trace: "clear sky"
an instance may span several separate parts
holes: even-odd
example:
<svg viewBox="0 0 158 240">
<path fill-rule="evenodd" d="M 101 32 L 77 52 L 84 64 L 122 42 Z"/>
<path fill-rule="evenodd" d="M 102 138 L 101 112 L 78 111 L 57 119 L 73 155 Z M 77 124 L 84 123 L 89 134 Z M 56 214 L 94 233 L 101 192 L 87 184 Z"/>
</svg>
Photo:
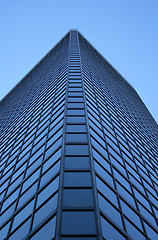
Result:
<svg viewBox="0 0 158 240">
<path fill-rule="evenodd" d="M 70 29 L 74 28 L 79 30 L 89 41 L 121 74 L 136 90 L 157 122 L 158 122 L 158 35 L 158 0 L 4 0 L 0 0 L 0 99 L 2 99 L 33 67 Z"/>
</svg>

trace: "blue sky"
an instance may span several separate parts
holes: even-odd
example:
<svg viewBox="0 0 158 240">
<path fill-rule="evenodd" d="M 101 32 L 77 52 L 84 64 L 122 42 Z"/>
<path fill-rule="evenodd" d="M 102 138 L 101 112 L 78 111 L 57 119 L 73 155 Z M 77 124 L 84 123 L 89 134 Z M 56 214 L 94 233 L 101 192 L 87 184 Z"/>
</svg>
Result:
<svg viewBox="0 0 158 240">
<path fill-rule="evenodd" d="M 78 29 L 89 41 L 121 74 L 136 90 L 157 122 L 158 122 L 158 113 L 157 109 L 158 101 L 158 59 L 158 0 L 77 0 L 13 0 L 0 1 L 0 77 L 0 99 L 2 99 L 47 52 L 72 28 Z"/>
</svg>

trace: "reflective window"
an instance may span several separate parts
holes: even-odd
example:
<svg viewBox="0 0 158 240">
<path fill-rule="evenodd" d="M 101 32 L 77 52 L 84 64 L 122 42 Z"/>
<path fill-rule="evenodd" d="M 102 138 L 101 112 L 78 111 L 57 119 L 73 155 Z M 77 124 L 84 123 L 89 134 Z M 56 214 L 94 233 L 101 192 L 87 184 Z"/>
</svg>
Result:
<svg viewBox="0 0 158 240">
<path fill-rule="evenodd" d="M 65 172 L 64 175 L 64 186 L 67 187 L 87 187 L 91 186 L 91 176 L 89 172 Z"/>
<path fill-rule="evenodd" d="M 88 145 L 66 145 L 66 147 L 65 154 L 68 155 L 87 155 L 89 154 L 88 149 Z"/>
<path fill-rule="evenodd" d="M 118 225 L 122 228 L 123 228 L 121 216 L 117 209 L 113 207 L 115 206 L 113 206 L 104 198 L 99 194 L 98 193 L 99 203 L 99 207 L 103 212 L 106 215 L 110 217 L 110 219 L 111 219 Z"/>
<path fill-rule="evenodd" d="M 97 185 L 98 190 L 108 198 L 114 205 L 118 207 L 118 203 L 116 195 L 112 190 L 97 177 L 96 179 Z"/>
<path fill-rule="evenodd" d="M 67 117 L 67 123 L 73 123 L 76 124 L 74 123 L 79 124 L 85 123 L 85 117 Z"/>
<path fill-rule="evenodd" d="M 94 202 L 93 204 L 93 197 L 92 190 L 90 189 L 64 189 L 63 198 L 63 205 L 66 207 L 80 207 L 93 206 Z"/>
<path fill-rule="evenodd" d="M 125 222 L 128 234 L 133 238 L 137 239 L 144 240 L 146 239 L 144 235 L 131 223 L 126 219 L 125 218 Z"/>
<path fill-rule="evenodd" d="M 78 134 L 72 133 L 74 134 L 66 134 L 66 142 L 79 143 L 83 143 L 81 142 L 86 143 L 87 141 L 87 134 Z"/>
<path fill-rule="evenodd" d="M 20 240 L 22 239 L 28 234 L 31 222 L 31 221 L 30 217 L 29 220 L 26 221 L 22 226 L 18 227 L 18 229 L 12 234 L 14 235 L 11 235 L 9 239 L 12 240 Z"/>
<path fill-rule="evenodd" d="M 58 196 L 57 194 L 50 199 L 39 209 L 38 210 L 35 214 L 34 216 L 33 227 L 34 228 L 41 222 L 50 214 L 54 211 L 57 206 L 57 200 Z"/>
<path fill-rule="evenodd" d="M 59 181 L 59 177 L 56 177 L 58 178 L 54 178 L 56 179 L 54 180 L 42 189 L 42 190 L 38 195 L 36 206 L 36 208 L 40 205 L 46 200 L 58 189 Z"/>
<path fill-rule="evenodd" d="M 96 228 L 94 212 L 86 212 L 79 211 L 81 212 L 75 211 L 71 212 L 63 212 L 62 217 L 62 234 L 69 235 L 78 235 L 76 234 L 83 235 L 91 235 L 96 234 Z"/>
<path fill-rule="evenodd" d="M 66 127 L 68 133 L 69 132 L 80 132 L 78 133 L 82 132 L 86 132 L 86 125 L 67 125 L 67 129 Z"/>
<path fill-rule="evenodd" d="M 29 239 L 34 240 L 41 240 L 45 239 L 46 235 L 47 236 L 47 240 L 51 240 L 54 237 L 55 233 L 56 217 L 55 217 L 52 219 L 43 226 L 42 227 L 34 236 Z"/>
<path fill-rule="evenodd" d="M 20 209 L 20 213 L 19 211 L 14 218 L 13 224 L 12 226 L 12 230 L 14 229 L 21 223 L 31 214 L 32 214 L 32 212 L 34 205 L 34 199 L 29 203 L 21 210 Z M 25 219 L 24 217 L 25 215 Z"/>
<path fill-rule="evenodd" d="M 125 240 L 126 238 L 122 236 L 120 232 L 106 220 L 105 219 L 101 217 L 101 223 L 102 227 L 103 237 L 108 240 Z"/>
<path fill-rule="evenodd" d="M 80 156 L 82 157 L 75 156 L 73 158 L 72 156 L 70 157 L 65 157 L 65 168 L 81 169 L 85 169 L 90 167 L 90 162 L 89 157 Z"/>
</svg>

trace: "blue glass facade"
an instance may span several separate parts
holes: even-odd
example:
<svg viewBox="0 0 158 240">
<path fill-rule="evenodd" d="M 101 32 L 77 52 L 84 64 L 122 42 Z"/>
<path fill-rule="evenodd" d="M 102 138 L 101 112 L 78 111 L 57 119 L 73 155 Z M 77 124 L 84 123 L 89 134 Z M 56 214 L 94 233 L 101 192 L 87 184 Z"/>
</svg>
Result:
<svg viewBox="0 0 158 240">
<path fill-rule="evenodd" d="M 60 240 L 114 240 L 119 239 L 133 240 L 157 240 L 157 169 L 158 153 L 157 146 L 158 126 L 136 92 L 96 50 L 88 42 L 78 31 L 72 29 L 0 103 L 1 131 L 1 161 L 0 165 L 1 187 L 1 200 L 0 239 L 11 240 L 31 239 Z"/>
</svg>

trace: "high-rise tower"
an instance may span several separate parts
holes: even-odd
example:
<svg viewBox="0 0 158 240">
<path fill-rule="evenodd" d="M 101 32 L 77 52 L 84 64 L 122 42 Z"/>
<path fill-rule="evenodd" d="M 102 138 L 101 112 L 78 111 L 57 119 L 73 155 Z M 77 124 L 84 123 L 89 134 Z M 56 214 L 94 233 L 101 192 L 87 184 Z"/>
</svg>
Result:
<svg viewBox="0 0 158 240">
<path fill-rule="evenodd" d="M 71 30 L 1 102 L 0 107 L 1 129 L 1 160 L 0 164 L 1 188 L 1 198 L 0 239 L 13 240 L 53 240 L 104 240 L 136 240 L 157 240 L 157 165 L 158 155 L 157 146 L 158 128 L 156 123 L 134 89 L 120 75 L 88 42 L 77 30 Z"/>
</svg>

